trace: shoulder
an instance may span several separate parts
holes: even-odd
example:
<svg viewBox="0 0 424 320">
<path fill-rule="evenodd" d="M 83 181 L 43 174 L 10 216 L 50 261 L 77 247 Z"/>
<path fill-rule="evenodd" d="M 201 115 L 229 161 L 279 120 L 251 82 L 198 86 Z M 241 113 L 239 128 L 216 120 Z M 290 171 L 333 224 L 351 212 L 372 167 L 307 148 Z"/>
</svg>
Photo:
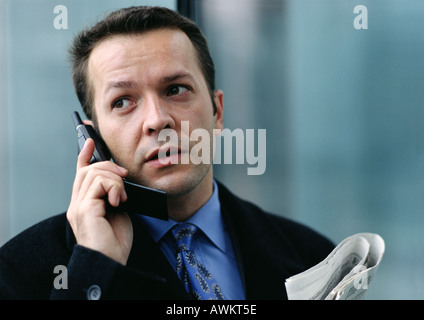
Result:
<svg viewBox="0 0 424 320">
<path fill-rule="evenodd" d="M 222 205 L 227 208 L 235 223 L 246 230 L 246 236 L 250 235 L 260 238 L 262 242 L 272 247 L 277 251 L 280 250 L 295 256 L 304 261 L 306 266 L 311 266 L 323 260 L 334 248 L 333 242 L 323 235 L 306 225 L 285 217 L 271 213 L 265 211 L 258 206 L 250 202 L 240 198 L 233 194 L 223 185 L 219 184 L 220 197 Z"/>
<path fill-rule="evenodd" d="M 3 254 L 12 250 L 27 248 L 23 252 L 29 252 L 31 248 L 49 248 L 53 242 L 60 243 L 66 243 L 66 235 L 67 223 L 66 214 L 62 213 L 39 222 L 23 231 L 7 242 L 0 250 L 0 252 Z"/>
<path fill-rule="evenodd" d="M 23 231 L 10 240 L 0 248 L 0 286 L 0 299 L 3 293 L 8 298 L 25 298 L 40 297 L 41 292 L 43 297 L 48 297 L 54 276 L 55 267 L 59 265 L 66 265 L 69 259 L 71 252 L 68 247 L 67 234 L 67 222 L 65 214 L 61 214 L 42 221 Z"/>
<path fill-rule="evenodd" d="M 320 262 L 328 256 L 335 247 L 334 243 L 325 236 L 309 226 L 284 217 L 278 216 L 274 214 L 264 212 L 263 214 L 269 222 L 269 226 L 273 225 L 278 233 L 288 241 L 297 253 L 300 256 L 312 266 Z"/>
<path fill-rule="evenodd" d="M 65 256 L 69 245 L 73 246 L 71 235 L 72 233 L 66 219 L 66 214 L 64 213 L 48 218 L 32 226 L 15 236 L 0 248 L 0 257 L 21 266 L 30 261 L 33 265 L 35 261 L 49 261 L 54 256 L 60 260 L 60 257 Z"/>
</svg>

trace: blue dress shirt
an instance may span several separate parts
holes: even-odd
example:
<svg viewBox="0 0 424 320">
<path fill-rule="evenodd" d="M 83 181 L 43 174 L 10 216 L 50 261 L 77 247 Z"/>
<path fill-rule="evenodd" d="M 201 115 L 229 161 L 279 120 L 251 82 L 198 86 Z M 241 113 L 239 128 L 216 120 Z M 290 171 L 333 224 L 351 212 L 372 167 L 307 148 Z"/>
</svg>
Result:
<svg viewBox="0 0 424 320">
<path fill-rule="evenodd" d="M 195 225 L 205 234 L 197 241 L 193 245 L 192 249 L 197 258 L 211 273 L 215 278 L 220 287 L 226 299 L 235 300 L 244 300 L 245 296 L 241 279 L 230 237 L 222 218 L 220 204 L 218 194 L 218 187 L 215 181 L 213 181 L 214 185 L 212 196 L 197 212 L 186 221 Z M 175 241 L 171 232 L 169 232 L 178 222 L 171 219 L 165 221 L 145 216 L 139 215 L 145 226 L 168 260 L 175 271 L 176 261 L 176 246 Z"/>
</svg>

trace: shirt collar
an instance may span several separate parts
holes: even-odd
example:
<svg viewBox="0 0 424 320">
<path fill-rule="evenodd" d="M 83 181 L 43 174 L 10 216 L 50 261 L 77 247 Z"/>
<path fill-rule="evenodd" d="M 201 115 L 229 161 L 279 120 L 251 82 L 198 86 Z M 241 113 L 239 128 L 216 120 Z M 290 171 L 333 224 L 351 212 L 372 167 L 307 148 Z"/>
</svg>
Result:
<svg viewBox="0 0 424 320">
<path fill-rule="evenodd" d="M 191 223 L 197 226 L 209 238 L 212 243 L 222 251 L 225 252 L 225 242 L 224 225 L 222 217 L 218 193 L 218 186 L 214 179 L 213 182 L 213 193 L 210 199 L 193 215 L 185 222 Z M 169 230 L 173 228 L 178 222 L 170 218 L 168 221 L 161 220 L 146 216 L 139 215 L 140 219 L 143 221 L 152 237 L 155 242 L 159 242 Z"/>
</svg>

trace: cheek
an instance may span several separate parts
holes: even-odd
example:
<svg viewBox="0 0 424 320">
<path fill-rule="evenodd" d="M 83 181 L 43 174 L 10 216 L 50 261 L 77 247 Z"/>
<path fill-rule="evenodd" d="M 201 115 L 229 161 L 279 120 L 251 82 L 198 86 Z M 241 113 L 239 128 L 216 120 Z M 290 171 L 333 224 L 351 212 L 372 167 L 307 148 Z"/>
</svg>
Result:
<svg viewBox="0 0 424 320">
<path fill-rule="evenodd" d="M 109 141 L 108 145 L 113 161 L 117 164 L 131 171 L 133 166 L 134 158 L 134 152 L 131 145 L 124 141 L 122 137 L 114 136 Z"/>
<path fill-rule="evenodd" d="M 128 123 L 124 125 L 110 126 L 105 126 L 104 129 L 107 134 L 105 134 L 104 139 L 115 162 L 131 171 L 140 164 L 146 151 L 144 147 L 140 147 L 140 133 L 136 129 Z"/>
<path fill-rule="evenodd" d="M 117 129 L 110 126 L 102 126 L 104 127 L 100 127 L 100 131 L 105 142 L 114 159 L 117 160 L 117 155 L 121 154 L 123 149 L 124 150 L 128 148 L 124 139 L 122 130 Z"/>
<path fill-rule="evenodd" d="M 188 119 L 190 120 L 190 127 L 193 127 L 193 129 L 198 128 L 203 128 L 207 130 L 210 130 L 214 128 L 215 124 L 215 119 L 213 115 L 213 113 L 212 106 L 208 104 L 208 101 L 204 101 L 201 105 L 200 103 L 198 107 L 196 110 L 191 110 L 188 115 Z"/>
</svg>

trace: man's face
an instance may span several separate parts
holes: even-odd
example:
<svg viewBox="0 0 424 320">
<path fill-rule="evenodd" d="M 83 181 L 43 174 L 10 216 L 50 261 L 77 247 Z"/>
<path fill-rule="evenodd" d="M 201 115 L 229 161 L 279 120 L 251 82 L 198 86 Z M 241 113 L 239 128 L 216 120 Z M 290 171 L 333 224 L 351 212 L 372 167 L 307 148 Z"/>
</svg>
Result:
<svg viewBox="0 0 424 320">
<path fill-rule="evenodd" d="M 140 35 L 124 36 L 115 36 L 102 42 L 95 47 L 89 59 L 88 80 L 93 88 L 95 111 L 98 128 L 112 155 L 115 162 L 129 170 L 128 179 L 140 184 L 167 191 L 169 195 L 183 194 L 195 189 L 207 176 L 211 183 L 212 176 L 211 159 L 208 164 L 181 164 L 180 154 L 191 150 L 179 150 L 179 154 L 169 156 L 169 160 L 178 160 L 178 164 L 166 165 L 155 156 L 164 142 L 157 141 L 160 131 L 165 128 L 175 130 L 180 140 L 190 138 L 181 135 L 181 121 L 189 121 L 189 133 L 198 128 L 205 128 L 209 133 L 212 145 L 214 127 L 222 130 L 222 92 L 216 92 L 214 98 L 218 110 L 214 117 L 211 97 L 197 58 L 195 49 L 189 39 L 182 31 L 171 29 L 160 29 Z M 196 143 L 190 142 L 190 147 Z M 177 147 L 181 147 L 181 141 Z"/>
</svg>

